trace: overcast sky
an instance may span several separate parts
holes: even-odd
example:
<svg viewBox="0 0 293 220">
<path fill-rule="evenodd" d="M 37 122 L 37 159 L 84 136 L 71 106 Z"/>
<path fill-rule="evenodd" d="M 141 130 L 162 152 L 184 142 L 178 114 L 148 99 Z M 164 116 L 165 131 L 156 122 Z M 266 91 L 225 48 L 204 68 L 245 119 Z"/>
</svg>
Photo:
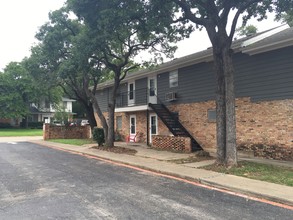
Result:
<svg viewBox="0 0 293 220">
<path fill-rule="evenodd" d="M 48 19 L 48 13 L 60 8 L 64 4 L 65 0 L 1 0 L 0 5 L 0 26 L 1 30 L 0 39 L 0 71 L 11 61 L 21 61 L 26 56 L 30 56 L 30 49 L 36 41 L 34 37 L 39 27 L 43 25 Z M 204 29 L 201 31 L 197 31 L 193 33 L 191 38 L 179 43 L 177 53 L 176 51 L 175 57 L 179 57 L 203 50 L 210 46 L 209 40 Z M 259 32 L 276 26 L 279 24 L 274 22 L 272 17 L 268 20 L 260 23 L 253 21 L 249 23 L 258 26 Z"/>
</svg>

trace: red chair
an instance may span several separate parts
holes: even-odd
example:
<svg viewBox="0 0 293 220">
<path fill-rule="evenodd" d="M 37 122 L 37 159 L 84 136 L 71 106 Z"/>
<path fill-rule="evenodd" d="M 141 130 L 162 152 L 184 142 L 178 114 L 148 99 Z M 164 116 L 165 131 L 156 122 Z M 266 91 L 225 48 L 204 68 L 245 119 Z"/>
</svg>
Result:
<svg viewBox="0 0 293 220">
<path fill-rule="evenodd" d="M 135 135 L 133 134 L 128 135 L 126 138 L 127 145 L 129 142 L 134 142 L 135 144 L 136 140 L 136 139 L 138 135 L 138 131 Z"/>
</svg>

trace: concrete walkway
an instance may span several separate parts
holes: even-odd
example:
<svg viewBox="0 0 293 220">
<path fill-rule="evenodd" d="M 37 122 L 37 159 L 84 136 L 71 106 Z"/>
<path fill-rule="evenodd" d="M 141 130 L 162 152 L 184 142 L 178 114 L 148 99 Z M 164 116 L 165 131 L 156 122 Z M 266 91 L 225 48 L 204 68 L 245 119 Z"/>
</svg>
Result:
<svg viewBox="0 0 293 220">
<path fill-rule="evenodd" d="M 290 187 L 241 177 L 224 174 L 197 168 L 201 166 L 213 163 L 213 160 L 198 162 L 199 163 L 177 164 L 170 162 L 170 160 L 187 158 L 191 155 L 189 154 L 168 152 L 155 150 L 143 145 L 131 144 L 127 145 L 124 143 L 116 143 L 119 145 L 137 150 L 136 155 L 118 154 L 110 152 L 94 149 L 89 146 L 76 146 L 64 144 L 60 144 L 41 140 L 32 140 L 31 142 L 50 147 L 86 154 L 113 161 L 161 173 L 193 181 L 217 188 L 230 190 L 234 192 L 242 193 L 249 196 L 254 196 L 261 199 L 266 199 L 275 202 L 286 204 L 293 210 L 293 187 Z M 286 166 L 293 166 L 293 162 L 275 162 L 279 165 L 286 164 Z M 263 160 L 257 159 L 258 162 L 270 162 Z"/>
</svg>

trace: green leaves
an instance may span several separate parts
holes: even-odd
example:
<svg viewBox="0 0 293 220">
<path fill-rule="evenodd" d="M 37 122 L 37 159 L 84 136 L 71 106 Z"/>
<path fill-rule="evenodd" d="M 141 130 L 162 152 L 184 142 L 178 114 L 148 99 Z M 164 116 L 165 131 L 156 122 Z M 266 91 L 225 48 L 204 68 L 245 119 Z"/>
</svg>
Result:
<svg viewBox="0 0 293 220">
<path fill-rule="evenodd" d="M 35 101 L 36 97 L 35 93 L 36 89 L 32 78 L 27 71 L 20 63 L 12 62 L 8 64 L 4 71 L 4 73 L 0 74 L 0 118 L 16 118 L 21 117 L 29 113 L 29 109 L 28 108 L 30 99 Z"/>
</svg>

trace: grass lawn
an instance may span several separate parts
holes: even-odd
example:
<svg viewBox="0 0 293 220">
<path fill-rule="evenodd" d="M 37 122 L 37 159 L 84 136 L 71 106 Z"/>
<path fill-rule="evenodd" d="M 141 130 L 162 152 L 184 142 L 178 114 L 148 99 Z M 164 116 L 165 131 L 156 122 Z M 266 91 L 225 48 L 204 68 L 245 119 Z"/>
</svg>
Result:
<svg viewBox="0 0 293 220">
<path fill-rule="evenodd" d="M 242 161 L 238 163 L 238 167 L 234 167 L 229 169 L 223 166 L 211 165 L 203 167 L 201 168 L 214 171 L 222 173 L 230 174 L 249 178 L 268 182 L 285 185 L 289 186 L 293 186 L 293 168 L 276 166 L 245 161 Z"/>
<path fill-rule="evenodd" d="M 7 129 L 0 129 L 0 137 L 7 137 L 12 136 L 10 137 L 21 136 L 42 136 L 43 134 L 43 130 L 41 129 L 20 129 L 11 128 Z"/>
<path fill-rule="evenodd" d="M 85 144 L 92 144 L 97 143 L 91 139 L 50 139 L 49 141 L 58 143 L 67 144 L 81 146 Z"/>
</svg>

